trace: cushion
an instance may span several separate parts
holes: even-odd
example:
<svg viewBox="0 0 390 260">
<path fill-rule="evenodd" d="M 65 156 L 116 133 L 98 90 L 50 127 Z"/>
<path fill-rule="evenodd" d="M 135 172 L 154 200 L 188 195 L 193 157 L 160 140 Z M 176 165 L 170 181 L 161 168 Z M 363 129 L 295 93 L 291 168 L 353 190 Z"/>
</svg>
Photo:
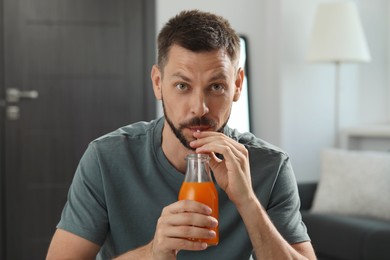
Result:
<svg viewBox="0 0 390 260">
<path fill-rule="evenodd" d="M 381 219 L 390 220 L 390 153 L 383 152 L 359 151 L 350 151 L 338 149 L 326 149 L 321 152 L 321 174 L 317 189 L 313 203 L 312 211 L 319 213 L 329 213 L 371 217 Z"/>
</svg>

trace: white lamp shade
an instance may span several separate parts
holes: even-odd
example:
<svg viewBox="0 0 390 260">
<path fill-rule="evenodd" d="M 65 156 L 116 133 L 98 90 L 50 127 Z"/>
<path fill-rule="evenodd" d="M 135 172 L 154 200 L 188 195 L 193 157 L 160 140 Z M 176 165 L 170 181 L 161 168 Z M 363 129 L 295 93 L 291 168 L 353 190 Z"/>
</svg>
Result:
<svg viewBox="0 0 390 260">
<path fill-rule="evenodd" d="M 308 61 L 327 62 L 369 62 L 371 59 L 361 22 L 359 16 L 355 3 L 351 2 L 337 2 L 335 3 L 328 3 L 319 5 L 314 25 L 312 32 L 308 55 Z"/>
</svg>

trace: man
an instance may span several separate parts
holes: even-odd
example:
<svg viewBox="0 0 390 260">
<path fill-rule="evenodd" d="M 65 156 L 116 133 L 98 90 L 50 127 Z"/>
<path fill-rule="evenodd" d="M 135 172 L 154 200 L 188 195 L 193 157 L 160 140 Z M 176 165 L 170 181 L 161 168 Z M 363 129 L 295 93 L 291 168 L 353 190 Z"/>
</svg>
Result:
<svg viewBox="0 0 390 260">
<path fill-rule="evenodd" d="M 49 248 L 48 259 L 93 259 L 97 256 L 102 259 L 196 259 L 248 259 L 253 251 L 258 259 L 316 259 L 299 211 L 299 200 L 296 183 L 288 156 L 277 148 L 266 143 L 249 133 L 242 134 L 226 126 L 233 102 L 239 100 L 244 76 L 244 70 L 238 67 L 239 53 L 239 38 L 226 20 L 212 14 L 194 10 L 181 12 L 164 26 L 158 37 L 158 62 L 152 69 L 151 75 L 155 96 L 163 103 L 164 117 L 148 123 L 142 122 L 130 125 L 97 139 L 90 144 L 83 157 L 76 172 L 62 216 Z M 184 175 L 186 164 L 184 158 L 191 153 L 205 153 L 211 156 L 210 165 L 218 187 L 219 199 L 219 221 L 211 217 L 211 209 L 205 205 L 194 201 L 176 201 Z M 220 233 L 220 244 L 209 248 L 206 244 L 187 238 L 210 238 L 216 235 L 209 229 L 218 225 Z"/>
</svg>

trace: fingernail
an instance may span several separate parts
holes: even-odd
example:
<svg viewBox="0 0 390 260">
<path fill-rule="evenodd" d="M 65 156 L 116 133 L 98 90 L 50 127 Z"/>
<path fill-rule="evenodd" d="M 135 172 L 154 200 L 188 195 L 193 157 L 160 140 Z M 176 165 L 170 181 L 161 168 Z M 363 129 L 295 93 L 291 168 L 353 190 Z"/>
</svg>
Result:
<svg viewBox="0 0 390 260">
<path fill-rule="evenodd" d="M 209 230 L 209 237 L 214 238 L 216 236 L 216 232 L 213 230 Z"/>
<path fill-rule="evenodd" d="M 207 249 L 208 246 L 207 243 L 201 243 L 201 248 L 203 249 Z"/>
<path fill-rule="evenodd" d="M 216 218 L 212 218 L 212 226 L 214 227 L 218 226 L 218 220 Z"/>
</svg>

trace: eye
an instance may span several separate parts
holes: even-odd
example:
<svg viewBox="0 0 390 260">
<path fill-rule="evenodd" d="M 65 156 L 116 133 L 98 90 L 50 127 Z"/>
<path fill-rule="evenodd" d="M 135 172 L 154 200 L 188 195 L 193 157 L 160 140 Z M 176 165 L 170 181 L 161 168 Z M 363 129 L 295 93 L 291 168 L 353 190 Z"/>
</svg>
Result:
<svg viewBox="0 0 390 260">
<path fill-rule="evenodd" d="M 217 94 L 223 94 L 225 89 L 223 84 L 213 84 L 213 86 L 212 84 L 210 88 L 211 90 L 211 91 Z"/>
<path fill-rule="evenodd" d="M 177 89 L 181 91 L 183 91 L 188 90 L 188 86 L 187 85 L 182 83 L 179 83 L 175 85 L 176 89 Z"/>
</svg>

